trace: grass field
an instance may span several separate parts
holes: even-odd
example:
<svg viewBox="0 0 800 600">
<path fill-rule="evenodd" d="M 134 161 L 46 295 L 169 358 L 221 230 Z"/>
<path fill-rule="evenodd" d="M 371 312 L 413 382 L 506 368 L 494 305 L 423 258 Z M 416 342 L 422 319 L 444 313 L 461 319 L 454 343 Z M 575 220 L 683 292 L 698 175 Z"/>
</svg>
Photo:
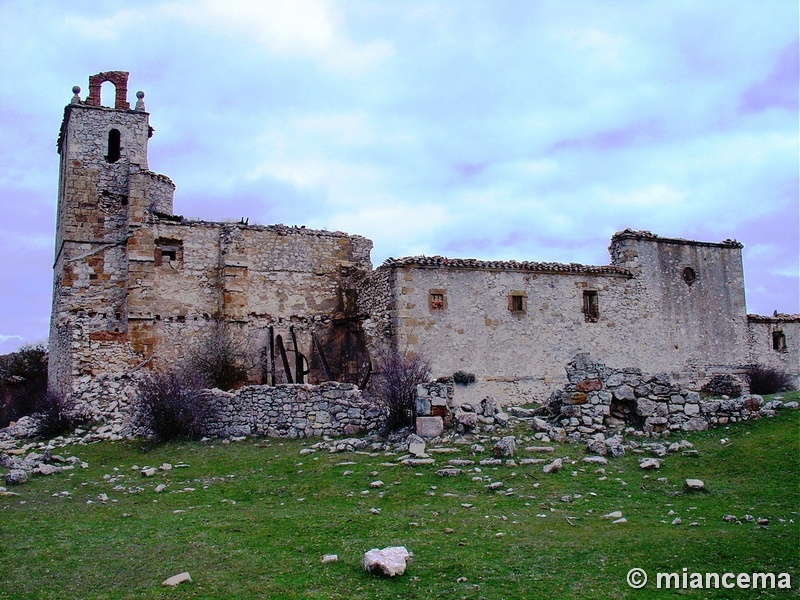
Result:
<svg viewBox="0 0 800 600">
<path fill-rule="evenodd" d="M 636 453 L 613 459 L 603 469 L 583 462 L 583 446 L 558 446 L 554 456 L 570 457 L 562 471 L 545 476 L 540 465 L 479 467 L 456 477 L 438 477 L 435 472 L 453 458 L 488 459 L 491 449 L 475 456 L 468 445 L 456 445 L 459 453 L 434 455 L 437 464 L 417 467 L 396 464 L 398 456 L 362 453 L 299 452 L 319 440 L 283 441 L 261 439 L 227 444 L 118 442 L 62 448 L 57 453 L 86 460 L 90 467 L 32 480 L 13 490 L 21 495 L 0 497 L 0 598 L 403 598 L 525 599 L 530 598 L 772 598 L 797 597 L 800 586 L 800 410 L 782 410 L 776 417 L 684 436 L 700 451 L 698 457 L 669 454 L 658 471 L 641 471 Z M 687 572 L 790 573 L 793 590 L 656 590 L 655 572 Z M 404 544 L 415 555 L 405 575 L 389 580 L 368 575 L 360 569 L 360 558 L 366 550 Z M 652 581 L 637 591 L 626 585 L 626 573 L 635 566 L 646 570 Z M 163 579 L 187 570 L 194 580 L 171 589 L 160 586 Z M 138 469 L 164 463 L 189 465 L 143 477 Z M 685 478 L 704 479 L 708 493 L 684 493 Z M 724 522 L 728 514 L 770 519 L 768 524 Z M 619 510 L 629 522 L 616 525 L 601 515 Z M 339 562 L 320 564 L 322 554 L 338 554 Z M 502 482 L 501 492 L 486 490 L 489 482 Z M 369 487 L 376 479 L 385 482 L 381 488 Z M 531 455 L 519 448 L 517 458 Z M 785 401 L 800 396 L 783 393 Z"/>
</svg>

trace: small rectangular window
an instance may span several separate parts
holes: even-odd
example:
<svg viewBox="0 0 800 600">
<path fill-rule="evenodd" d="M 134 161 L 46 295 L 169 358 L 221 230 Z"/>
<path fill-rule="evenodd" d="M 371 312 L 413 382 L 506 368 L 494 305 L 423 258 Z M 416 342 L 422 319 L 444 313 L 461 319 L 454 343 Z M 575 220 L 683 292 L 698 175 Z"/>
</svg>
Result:
<svg viewBox="0 0 800 600">
<path fill-rule="evenodd" d="M 508 309 L 513 313 L 524 313 L 527 308 L 527 299 L 524 292 L 516 291 L 512 291 L 508 296 Z"/>
<path fill-rule="evenodd" d="M 156 242 L 156 246 L 154 250 L 154 263 L 156 267 L 169 267 L 176 269 L 181 265 L 183 258 L 183 245 L 181 240 L 168 239 L 164 238 L 159 238 Z"/>
<path fill-rule="evenodd" d="M 583 311 L 586 322 L 597 322 L 599 319 L 599 308 L 598 291 L 587 290 L 583 292 Z"/>
<path fill-rule="evenodd" d="M 446 299 L 445 295 L 444 290 L 430 290 L 429 295 L 429 306 L 430 310 L 444 310 L 446 307 Z"/>
</svg>

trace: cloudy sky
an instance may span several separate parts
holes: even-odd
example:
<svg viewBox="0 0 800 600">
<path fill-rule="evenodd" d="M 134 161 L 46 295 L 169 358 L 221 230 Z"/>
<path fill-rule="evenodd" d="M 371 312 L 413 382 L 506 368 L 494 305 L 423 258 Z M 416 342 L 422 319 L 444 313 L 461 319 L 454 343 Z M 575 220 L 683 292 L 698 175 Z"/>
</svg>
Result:
<svg viewBox="0 0 800 600">
<path fill-rule="evenodd" d="M 156 132 L 150 143 L 149 167 L 176 182 L 175 213 L 208 220 L 248 217 L 250 222 L 295 224 L 361 234 L 374 240 L 373 261 L 416 254 L 608 264 L 609 236 L 627 226 L 669 236 L 713 241 L 734 238 L 743 242 L 749 313 L 800 312 L 798 174 L 798 4 L 796 0 L 516 0 L 512 1 L 160 0 L 116 1 L 0 0 L 0 326 L 0 353 L 46 338 L 49 320 L 58 157 L 54 144 L 73 84 L 88 92 L 88 75 L 107 70 L 130 70 L 129 101 L 141 89 Z"/>
</svg>

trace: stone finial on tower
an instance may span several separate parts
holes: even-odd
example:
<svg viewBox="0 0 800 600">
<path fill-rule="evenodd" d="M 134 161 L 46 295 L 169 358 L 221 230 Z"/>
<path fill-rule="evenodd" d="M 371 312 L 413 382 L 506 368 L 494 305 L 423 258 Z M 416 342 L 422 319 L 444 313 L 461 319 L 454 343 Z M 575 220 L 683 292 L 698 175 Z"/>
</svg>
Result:
<svg viewBox="0 0 800 600">
<path fill-rule="evenodd" d="M 92 106 L 101 106 L 101 87 L 103 83 L 110 82 L 116 87 L 115 104 L 114 108 L 118 110 L 126 110 L 130 109 L 130 105 L 127 101 L 127 86 L 129 73 L 124 71 L 109 71 L 99 73 L 89 77 L 89 95 L 86 100 L 86 104 Z"/>
<path fill-rule="evenodd" d="M 144 100 L 145 94 L 142 90 L 136 92 L 137 101 L 135 105 L 135 110 L 138 111 L 142 111 L 142 112 L 146 111 Z"/>
<path fill-rule="evenodd" d="M 77 85 L 72 87 L 73 96 L 71 100 L 72 105 L 73 104 L 80 104 L 81 102 L 80 94 L 81 90 L 80 86 L 77 86 Z"/>
</svg>

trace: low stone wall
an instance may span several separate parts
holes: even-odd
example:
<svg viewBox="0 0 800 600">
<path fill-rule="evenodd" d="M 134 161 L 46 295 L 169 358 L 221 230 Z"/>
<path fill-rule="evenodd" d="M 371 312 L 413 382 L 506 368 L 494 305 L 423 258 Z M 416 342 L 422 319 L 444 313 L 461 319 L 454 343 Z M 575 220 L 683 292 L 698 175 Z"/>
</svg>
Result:
<svg viewBox="0 0 800 600">
<path fill-rule="evenodd" d="M 205 424 L 209 437 L 258 436 L 297 438 L 320 436 L 346 436 L 379 430 L 385 421 L 382 411 L 363 397 L 361 390 L 354 385 L 329 382 L 320 385 L 300 384 L 247 386 L 233 392 L 210 389 L 202 392 L 210 399 L 213 407 Z M 81 411 L 95 423 L 103 424 L 105 429 L 115 437 L 147 435 L 147 431 L 140 427 L 135 405 L 135 395 L 140 372 L 130 375 L 104 374 L 94 378 L 85 376 L 77 382 L 72 395 Z"/>
<path fill-rule="evenodd" d="M 260 436 L 295 438 L 350 435 L 374 431 L 380 428 L 383 422 L 383 414 L 380 409 L 367 401 L 356 385 L 328 382 L 320 385 L 290 384 L 274 386 L 248 386 L 234 392 L 225 392 L 215 389 L 203 392 L 212 397 L 215 410 L 206 423 L 208 435 L 215 437 Z"/>
<path fill-rule="evenodd" d="M 578 354 L 567 366 L 568 385 L 552 394 L 549 401 L 549 409 L 554 420 L 570 434 L 590 435 L 629 428 L 653 434 L 669 431 L 698 431 L 763 415 L 763 399 L 755 394 L 733 399 L 715 399 L 703 400 L 698 392 L 674 385 L 666 374 L 647 375 L 636 369 L 615 370 L 607 367 L 600 361 L 593 360 L 588 354 Z"/>
</svg>

